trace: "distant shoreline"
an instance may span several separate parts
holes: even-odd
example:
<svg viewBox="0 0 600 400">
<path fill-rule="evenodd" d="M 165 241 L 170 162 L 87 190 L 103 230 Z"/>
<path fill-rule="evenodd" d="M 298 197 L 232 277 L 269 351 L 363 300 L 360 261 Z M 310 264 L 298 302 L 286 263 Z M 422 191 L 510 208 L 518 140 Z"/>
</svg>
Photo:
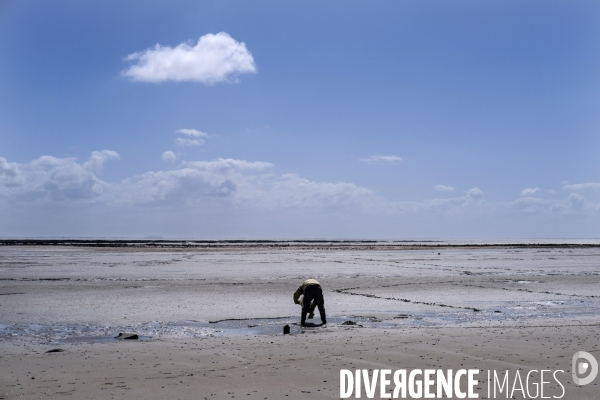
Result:
<svg viewBox="0 0 600 400">
<path fill-rule="evenodd" d="M 124 240 L 86 239 L 0 239 L 0 246 L 57 246 L 95 248 L 138 249 L 148 250 L 160 249 L 210 250 L 245 249 L 250 250 L 265 249 L 345 250 L 414 250 L 443 249 L 496 248 L 501 249 L 514 248 L 518 249 L 541 248 L 600 248 L 600 243 L 569 243 L 565 242 L 539 243 L 533 241 L 529 243 L 505 243 L 489 241 L 489 243 L 451 243 L 447 241 L 419 240 L 399 240 L 389 241 L 367 240 L 163 240 Z"/>
</svg>

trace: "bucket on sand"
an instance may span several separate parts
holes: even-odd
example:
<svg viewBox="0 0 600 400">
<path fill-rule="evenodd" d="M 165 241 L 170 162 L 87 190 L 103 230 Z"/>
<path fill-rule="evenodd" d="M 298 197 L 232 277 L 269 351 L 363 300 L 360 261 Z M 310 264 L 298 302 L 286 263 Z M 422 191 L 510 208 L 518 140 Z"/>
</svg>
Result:
<svg viewBox="0 0 600 400">
<path fill-rule="evenodd" d="M 286 324 L 283 328 L 283 332 L 284 336 L 286 334 L 290 334 L 290 326 Z"/>
</svg>

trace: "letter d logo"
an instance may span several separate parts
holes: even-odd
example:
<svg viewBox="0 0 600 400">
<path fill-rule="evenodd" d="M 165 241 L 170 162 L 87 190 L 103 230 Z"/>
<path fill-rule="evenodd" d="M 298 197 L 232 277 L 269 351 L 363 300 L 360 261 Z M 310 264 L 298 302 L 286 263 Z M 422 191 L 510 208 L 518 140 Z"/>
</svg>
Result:
<svg viewBox="0 0 600 400">
<path fill-rule="evenodd" d="M 583 351 L 578 351 L 573 355 L 572 362 L 572 376 L 574 383 L 581 386 L 586 385 L 592 382 L 596 377 L 598 373 L 598 363 L 594 356 L 587 352 Z M 589 370 L 589 375 L 585 376 L 588 372 Z"/>
</svg>

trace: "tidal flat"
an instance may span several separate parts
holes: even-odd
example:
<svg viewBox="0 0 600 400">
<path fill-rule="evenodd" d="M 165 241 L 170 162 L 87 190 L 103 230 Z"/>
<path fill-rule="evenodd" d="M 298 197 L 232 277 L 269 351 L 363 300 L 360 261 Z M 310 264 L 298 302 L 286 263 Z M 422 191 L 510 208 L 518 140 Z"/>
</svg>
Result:
<svg viewBox="0 0 600 400">
<path fill-rule="evenodd" d="M 568 399 L 598 397 L 598 383 L 580 387 L 570 382 L 571 355 L 582 349 L 600 358 L 600 246 L 594 242 L 579 243 L 349 242 L 216 243 L 104 246 L 59 243 L 54 245 L 14 244 L 0 246 L 0 396 L 37 399 L 41 396 L 96 398 L 270 398 L 339 398 L 339 369 L 344 368 L 409 368 L 552 369 L 562 369 Z M 292 302 L 292 294 L 304 279 L 314 277 L 323 285 L 328 324 L 320 327 L 318 312 L 311 327 L 299 326 L 300 308 Z M 114 339 L 121 332 L 139 334 L 139 340 L 131 342 Z M 281 335 L 285 324 L 290 325 L 292 335 Z"/>
</svg>

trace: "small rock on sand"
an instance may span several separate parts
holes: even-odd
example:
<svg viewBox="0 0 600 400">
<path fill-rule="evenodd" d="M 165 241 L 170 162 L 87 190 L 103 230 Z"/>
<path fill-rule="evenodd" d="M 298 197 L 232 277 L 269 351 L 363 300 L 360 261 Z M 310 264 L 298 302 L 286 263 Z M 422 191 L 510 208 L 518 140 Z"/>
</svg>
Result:
<svg viewBox="0 0 600 400">
<path fill-rule="evenodd" d="M 66 350 L 59 348 L 53 348 L 55 349 L 51 349 L 45 352 L 48 353 L 63 352 Z"/>
<path fill-rule="evenodd" d="M 114 337 L 121 340 L 138 340 L 139 338 L 140 337 L 136 334 L 132 333 L 124 333 L 120 332 L 118 336 Z"/>
</svg>

